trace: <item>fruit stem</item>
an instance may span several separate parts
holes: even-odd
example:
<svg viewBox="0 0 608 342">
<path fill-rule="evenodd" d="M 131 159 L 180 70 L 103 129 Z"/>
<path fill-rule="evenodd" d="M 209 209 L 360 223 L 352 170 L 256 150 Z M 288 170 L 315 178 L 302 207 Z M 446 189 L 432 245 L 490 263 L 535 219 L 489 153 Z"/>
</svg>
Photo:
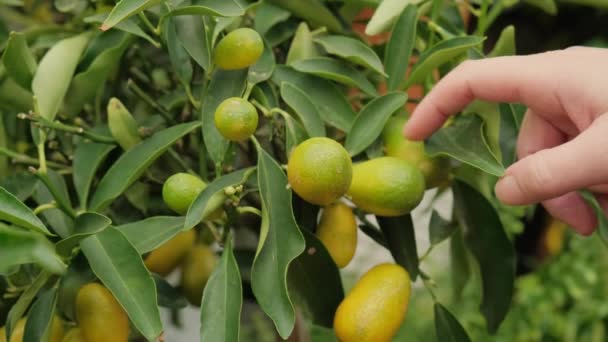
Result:
<svg viewBox="0 0 608 342">
<path fill-rule="evenodd" d="M 147 94 L 130 78 L 127 82 L 127 87 L 135 93 L 140 99 L 153 108 L 158 111 L 165 121 L 170 124 L 175 124 L 175 122 L 171 115 L 163 106 L 158 103 L 151 97 Z"/>
<path fill-rule="evenodd" d="M 57 208 L 57 203 L 54 201 L 52 201 L 52 202 L 40 205 L 33 210 L 33 212 L 36 216 L 37 215 L 46 210 L 53 209 Z"/>
<path fill-rule="evenodd" d="M 246 206 L 242 207 L 238 207 L 236 211 L 240 214 L 249 213 L 262 217 L 262 211 L 257 208 L 250 206 Z"/>
<path fill-rule="evenodd" d="M 159 31 L 157 31 L 156 27 L 153 25 L 152 24 L 146 15 L 144 11 L 138 13 L 139 18 L 140 18 L 146 27 L 154 34 L 158 36 L 159 35 Z"/>
<path fill-rule="evenodd" d="M 16 163 L 33 165 L 40 166 L 40 160 L 31 157 L 2 147 L 0 147 L 0 155 L 3 155 L 12 158 L 11 162 Z M 51 161 L 47 161 L 47 165 L 53 168 L 64 169 L 68 169 L 68 166 L 55 162 Z"/>
<path fill-rule="evenodd" d="M 59 192 L 57 188 L 51 183 L 50 179 L 47 174 L 35 170 L 31 171 L 42 181 L 49 191 L 55 200 L 59 209 L 60 209 L 70 217 L 72 218 L 76 218 L 76 213 L 72 207 L 71 207 L 70 203 L 63 200 L 64 198 Z"/>
</svg>

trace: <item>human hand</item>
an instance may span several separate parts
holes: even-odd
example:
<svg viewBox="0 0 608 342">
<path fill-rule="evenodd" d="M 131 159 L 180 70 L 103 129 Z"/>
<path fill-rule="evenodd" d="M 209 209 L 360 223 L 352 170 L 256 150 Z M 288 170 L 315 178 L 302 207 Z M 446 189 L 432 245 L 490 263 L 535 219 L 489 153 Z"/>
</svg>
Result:
<svg viewBox="0 0 608 342">
<path fill-rule="evenodd" d="M 509 167 L 495 188 L 497 197 L 506 204 L 521 205 L 541 202 L 552 215 L 570 225 L 582 234 L 590 235 L 598 224 L 594 213 L 576 191 L 586 188 L 594 192 L 604 211 L 608 210 L 608 131 L 608 104 L 608 49 L 578 47 L 526 56 L 501 57 L 464 62 L 440 81 L 430 93 L 421 101 L 404 128 L 404 133 L 410 140 L 423 140 L 442 126 L 449 116 L 458 112 L 475 99 L 499 102 L 519 102 L 528 106 L 517 143 L 518 162 Z"/>
</svg>

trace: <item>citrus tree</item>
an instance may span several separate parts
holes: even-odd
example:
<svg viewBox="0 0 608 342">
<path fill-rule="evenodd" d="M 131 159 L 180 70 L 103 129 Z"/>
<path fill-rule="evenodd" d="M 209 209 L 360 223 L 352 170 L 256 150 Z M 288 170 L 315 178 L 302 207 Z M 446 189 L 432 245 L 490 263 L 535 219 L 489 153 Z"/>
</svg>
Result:
<svg viewBox="0 0 608 342">
<path fill-rule="evenodd" d="M 518 4 L 514 1 L 289 0 L 122 0 L 117 2 L 78 0 L 0 0 L 0 277 L 0 320 L 4 321 L 0 341 L 95 341 L 162 340 L 161 306 L 177 312 L 190 304 L 200 307 L 200 341 L 238 341 L 243 300 L 255 302 L 273 323 L 280 338 L 308 336 L 314 341 L 390 341 L 406 317 L 411 284 L 419 278 L 433 296 L 437 339 L 468 342 L 467 331 L 433 293 L 438 286 L 460 290 L 469 279 L 457 276 L 452 284 L 436 283 L 419 264 L 437 244 L 449 239 L 452 249 L 451 266 L 457 274 L 471 255 L 479 266 L 483 299 L 480 308 L 488 333 L 495 332 L 507 314 L 513 296 L 516 262 L 512 240 L 527 209 L 503 207 L 493 195 L 492 186 L 515 159 L 514 144 L 523 113 L 521 105 L 475 102 L 424 143 L 404 140 L 400 132 L 411 110 L 439 79 L 465 60 L 515 54 L 515 27 L 507 27 L 493 44 L 486 43 L 485 33 L 502 11 Z M 395 263 L 373 266 L 349 293 L 345 293 L 338 268 L 346 266 L 356 252 L 358 230 L 392 254 Z M 431 188 L 430 197 L 453 192 L 454 214 L 445 218 L 434 212 L 427 229 L 432 246 L 424 252 L 417 249 L 411 212 Z M 554 13 L 554 0 L 524 1 Z M 165 280 L 178 267 L 182 272 L 178 283 Z M 601 216 L 600 235 L 608 238 L 606 222 Z"/>
</svg>

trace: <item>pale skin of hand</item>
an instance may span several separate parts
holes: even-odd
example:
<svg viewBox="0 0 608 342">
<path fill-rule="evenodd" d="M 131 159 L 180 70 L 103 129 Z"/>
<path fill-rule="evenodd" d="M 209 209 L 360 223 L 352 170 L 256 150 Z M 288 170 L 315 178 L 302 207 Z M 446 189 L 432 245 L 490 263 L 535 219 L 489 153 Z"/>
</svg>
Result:
<svg viewBox="0 0 608 342">
<path fill-rule="evenodd" d="M 608 115 L 604 115 L 608 110 L 608 49 L 575 47 L 567 49 L 526 56 L 501 57 L 464 62 L 440 81 L 418 106 L 404 128 L 405 137 L 414 140 L 423 140 L 441 127 L 449 116 L 460 111 L 475 99 L 497 102 L 522 103 L 528 107 L 517 142 L 518 161 L 508 168 L 496 186 L 495 191 L 498 198 L 508 205 L 521 205 L 541 202 L 552 215 L 570 225 L 581 234 L 589 235 L 596 229 L 597 222 L 594 212 L 575 191 L 582 189 L 591 189 L 606 213 L 608 209 Z"/>
</svg>

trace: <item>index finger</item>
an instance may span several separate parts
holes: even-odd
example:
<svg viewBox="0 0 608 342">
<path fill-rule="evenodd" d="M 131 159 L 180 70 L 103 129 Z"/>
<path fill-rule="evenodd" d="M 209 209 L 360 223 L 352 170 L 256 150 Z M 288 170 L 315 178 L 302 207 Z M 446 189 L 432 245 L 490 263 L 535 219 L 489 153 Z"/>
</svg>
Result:
<svg viewBox="0 0 608 342">
<path fill-rule="evenodd" d="M 564 111 L 559 100 L 555 95 L 555 91 L 561 82 L 556 78 L 561 77 L 560 66 L 563 62 L 562 51 L 525 56 L 519 56 L 501 57 L 467 61 L 460 65 L 441 80 L 421 102 L 408 121 L 404 129 L 404 135 L 413 140 L 423 140 L 441 127 L 448 117 L 460 111 L 475 99 L 499 102 L 516 102 L 523 103 L 532 109 L 541 112 L 551 112 L 556 113 Z"/>
</svg>

